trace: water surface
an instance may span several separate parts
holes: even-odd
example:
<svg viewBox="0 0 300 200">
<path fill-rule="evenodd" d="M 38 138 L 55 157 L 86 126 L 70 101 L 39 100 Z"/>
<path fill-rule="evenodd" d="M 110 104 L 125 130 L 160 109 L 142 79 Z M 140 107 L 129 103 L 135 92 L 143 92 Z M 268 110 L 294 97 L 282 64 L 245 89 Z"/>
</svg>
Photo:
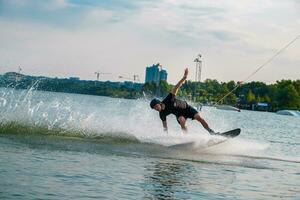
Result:
<svg viewBox="0 0 300 200">
<path fill-rule="evenodd" d="M 183 135 L 174 117 L 168 117 L 169 133 L 164 133 L 157 113 L 150 109 L 147 100 L 128 100 L 94 96 L 7 89 L 1 88 L 0 93 L 0 193 L 0 199 L 193 199 L 300 199 L 300 118 L 278 115 L 270 113 L 243 111 L 240 113 L 204 107 L 201 114 L 216 131 L 224 131 L 238 127 L 242 128 L 241 136 L 207 148 L 208 141 L 216 142 L 224 138 L 209 136 L 203 128 L 194 121 L 188 121 L 189 135 Z M 188 149 L 173 149 L 168 146 L 189 141 L 196 141 L 196 145 Z"/>
</svg>

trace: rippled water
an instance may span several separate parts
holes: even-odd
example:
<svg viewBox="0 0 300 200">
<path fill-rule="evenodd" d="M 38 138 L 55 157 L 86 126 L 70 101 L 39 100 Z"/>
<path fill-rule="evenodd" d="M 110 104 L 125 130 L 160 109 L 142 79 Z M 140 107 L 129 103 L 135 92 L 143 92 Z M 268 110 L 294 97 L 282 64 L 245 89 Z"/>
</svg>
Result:
<svg viewBox="0 0 300 200">
<path fill-rule="evenodd" d="M 164 133 L 157 113 L 150 109 L 147 100 L 129 100 L 92 96 L 7 89 L 1 88 L 0 96 L 0 199 L 192 199 L 300 199 L 300 118 L 269 113 L 243 111 L 239 113 L 204 107 L 201 114 L 216 131 L 223 131 L 238 127 L 242 129 L 241 136 L 228 140 L 218 145 L 207 147 L 208 142 L 218 142 L 224 138 L 209 136 L 203 128 L 193 120 L 188 122 L 189 134 L 183 135 L 174 117 L 168 117 L 169 134 Z M 186 149 L 175 149 L 168 146 L 189 141 L 196 141 L 196 145 Z"/>
</svg>

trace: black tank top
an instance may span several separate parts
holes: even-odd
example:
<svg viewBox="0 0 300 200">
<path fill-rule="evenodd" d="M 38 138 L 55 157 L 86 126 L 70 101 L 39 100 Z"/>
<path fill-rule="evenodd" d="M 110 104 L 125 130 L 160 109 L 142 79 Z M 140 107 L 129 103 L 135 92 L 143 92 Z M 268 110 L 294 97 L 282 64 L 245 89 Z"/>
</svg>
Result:
<svg viewBox="0 0 300 200">
<path fill-rule="evenodd" d="M 174 114 L 174 115 L 178 116 L 184 112 L 188 107 L 188 105 L 186 101 L 183 101 L 175 98 L 175 96 L 171 93 L 167 94 L 169 95 L 161 102 L 165 105 L 165 109 L 159 112 L 159 115 L 162 121 L 166 121 L 166 116 L 170 114 Z"/>
</svg>

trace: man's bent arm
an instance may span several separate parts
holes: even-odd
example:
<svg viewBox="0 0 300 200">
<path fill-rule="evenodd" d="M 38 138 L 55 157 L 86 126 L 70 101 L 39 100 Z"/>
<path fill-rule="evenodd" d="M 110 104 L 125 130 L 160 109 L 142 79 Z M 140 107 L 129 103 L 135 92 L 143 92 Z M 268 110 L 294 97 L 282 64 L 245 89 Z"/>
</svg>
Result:
<svg viewBox="0 0 300 200">
<path fill-rule="evenodd" d="M 188 68 L 186 68 L 184 74 L 183 78 L 177 83 L 171 93 L 175 96 L 177 95 L 179 89 L 185 81 L 187 77 L 188 73 Z"/>
<path fill-rule="evenodd" d="M 167 132 L 168 131 L 167 122 L 168 121 L 162 121 L 164 130 L 165 131 Z"/>
</svg>

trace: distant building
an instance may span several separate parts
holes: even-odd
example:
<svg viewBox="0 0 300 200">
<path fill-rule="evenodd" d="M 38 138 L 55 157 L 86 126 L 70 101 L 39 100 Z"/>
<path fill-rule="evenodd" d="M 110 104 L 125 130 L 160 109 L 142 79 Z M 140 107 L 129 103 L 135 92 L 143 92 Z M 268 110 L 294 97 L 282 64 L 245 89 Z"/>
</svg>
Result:
<svg viewBox="0 0 300 200">
<path fill-rule="evenodd" d="M 10 81 L 20 81 L 25 75 L 19 73 L 13 72 L 8 72 L 4 74 L 3 77 Z"/>
<path fill-rule="evenodd" d="M 99 81 L 95 81 L 95 83 L 99 84 L 103 83 L 108 86 L 111 87 L 116 88 L 120 88 L 120 84 L 122 83 L 118 82 L 114 82 L 108 81 L 103 82 Z"/>
<path fill-rule="evenodd" d="M 167 71 L 165 70 L 161 70 L 160 73 L 160 82 L 162 80 L 167 81 Z"/>
<path fill-rule="evenodd" d="M 148 82 L 159 82 L 160 75 L 159 72 L 159 64 L 155 64 L 149 67 L 146 67 L 146 76 L 145 80 L 146 84 Z"/>
<path fill-rule="evenodd" d="M 131 81 L 124 81 L 124 85 L 125 87 L 130 89 L 133 88 L 134 83 Z"/>
<path fill-rule="evenodd" d="M 158 83 L 162 80 L 167 81 L 167 71 L 165 70 L 160 70 L 159 67 L 159 63 L 157 64 L 153 64 L 152 66 L 148 67 L 146 67 L 146 72 L 145 83 L 153 82 Z"/>
<path fill-rule="evenodd" d="M 69 77 L 69 79 L 75 81 L 76 80 L 80 80 L 80 78 L 78 77 Z"/>
<path fill-rule="evenodd" d="M 259 102 L 255 105 L 254 103 L 252 106 L 252 110 L 263 111 L 269 111 L 270 109 L 270 104 L 265 102 Z"/>
<path fill-rule="evenodd" d="M 128 89 L 131 89 L 138 90 L 142 89 L 143 85 L 144 84 L 138 83 L 137 83 L 130 81 L 124 81 L 126 82 L 120 83 L 118 84 Z"/>
</svg>

